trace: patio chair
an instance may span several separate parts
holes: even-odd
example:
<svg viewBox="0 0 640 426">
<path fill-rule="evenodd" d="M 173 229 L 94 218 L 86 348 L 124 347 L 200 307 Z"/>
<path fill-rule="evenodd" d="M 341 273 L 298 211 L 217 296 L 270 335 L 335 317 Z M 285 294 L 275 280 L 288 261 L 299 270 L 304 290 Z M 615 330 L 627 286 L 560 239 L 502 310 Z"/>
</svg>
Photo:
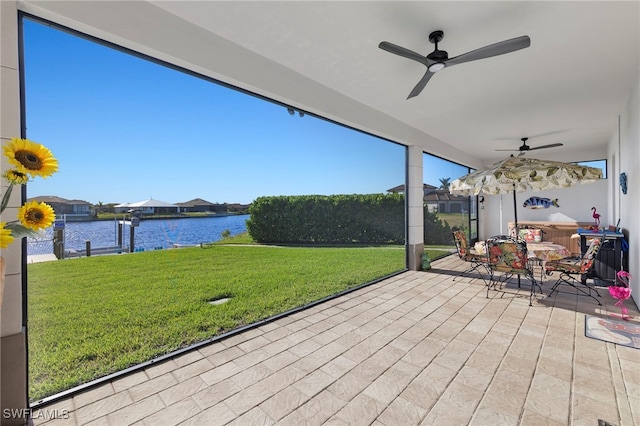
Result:
<svg viewBox="0 0 640 426">
<path fill-rule="evenodd" d="M 549 297 L 555 292 L 572 294 L 585 295 L 590 297 L 597 301 L 599 306 L 603 304 L 591 293 L 595 293 L 599 297 L 601 297 L 597 290 L 586 283 L 586 276 L 593 268 L 595 258 L 601 246 L 601 238 L 593 238 L 586 251 L 581 257 L 573 258 L 568 258 L 555 261 L 547 261 L 545 267 L 545 273 L 550 276 L 554 272 L 560 272 L 560 277 L 550 290 Z M 569 286 L 574 288 L 577 292 L 562 291 L 557 288 L 562 285 Z"/>
<path fill-rule="evenodd" d="M 480 270 L 480 268 L 484 268 L 489 275 L 486 255 L 474 252 L 469 248 L 465 232 L 460 230 L 457 230 L 451 233 L 456 245 L 458 255 L 460 259 L 471 264 L 469 268 L 462 272 L 461 272 L 459 276 L 463 276 L 469 274 L 474 271 L 478 272 L 478 273 L 487 286 L 488 284 L 485 277 Z M 454 281 L 458 277 L 454 277 Z"/>
<path fill-rule="evenodd" d="M 503 236 L 489 238 L 486 242 L 487 256 L 488 267 L 491 273 L 489 285 L 487 287 L 487 299 L 489 296 L 489 291 L 492 286 L 495 290 L 499 284 L 501 289 L 503 284 L 515 275 L 518 275 L 518 286 L 520 286 L 520 277 L 524 275 L 530 282 L 530 306 L 532 306 L 532 301 L 536 292 L 536 288 L 540 288 L 540 294 L 543 290 L 535 279 L 533 269 L 528 256 L 527 246 L 525 241 Z M 498 272 L 502 273 L 499 277 L 496 273 Z"/>
</svg>

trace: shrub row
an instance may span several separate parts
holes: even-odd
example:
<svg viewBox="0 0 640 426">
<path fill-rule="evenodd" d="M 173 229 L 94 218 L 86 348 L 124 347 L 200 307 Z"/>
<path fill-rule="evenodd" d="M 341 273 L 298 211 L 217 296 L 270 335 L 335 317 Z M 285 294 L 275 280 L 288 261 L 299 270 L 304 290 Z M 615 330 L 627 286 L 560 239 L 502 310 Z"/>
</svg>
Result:
<svg viewBox="0 0 640 426">
<path fill-rule="evenodd" d="M 426 207 L 424 210 L 424 242 L 428 245 L 449 245 L 453 244 L 452 229 L 448 223 L 448 222 L 440 220 L 435 212 L 429 212 Z"/>
<path fill-rule="evenodd" d="M 355 194 L 325 196 L 317 195 L 260 197 L 253 202 L 250 209 L 251 218 L 247 222 L 247 230 L 254 241 L 262 243 L 317 244 L 405 244 L 405 210 L 403 194 Z M 451 229 L 447 222 L 439 220 L 436 213 L 430 213 L 425 209 L 424 240 L 426 244 L 452 244 Z"/>
</svg>

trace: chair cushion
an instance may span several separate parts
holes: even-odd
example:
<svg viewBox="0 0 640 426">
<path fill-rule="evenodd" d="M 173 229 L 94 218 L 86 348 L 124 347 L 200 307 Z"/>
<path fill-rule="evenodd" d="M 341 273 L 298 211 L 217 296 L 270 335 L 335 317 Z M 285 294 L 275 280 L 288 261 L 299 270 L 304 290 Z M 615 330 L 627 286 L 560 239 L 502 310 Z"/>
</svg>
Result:
<svg viewBox="0 0 640 426">
<path fill-rule="evenodd" d="M 556 271 L 576 274 L 580 273 L 581 267 L 580 262 L 570 261 L 562 260 L 560 261 L 548 261 L 545 265 L 545 270 L 551 272 Z"/>
<path fill-rule="evenodd" d="M 489 264 L 492 269 L 502 271 L 512 270 L 515 273 L 526 273 L 528 270 L 528 255 L 526 245 L 523 241 L 507 240 L 495 240 L 491 239 L 487 241 L 487 249 L 489 253 Z"/>
<path fill-rule="evenodd" d="M 520 229 L 519 232 L 519 237 L 527 242 L 541 242 L 542 240 L 542 231 L 539 229 Z"/>
<path fill-rule="evenodd" d="M 556 261 L 548 261 L 545 266 L 545 270 L 550 272 L 557 271 L 572 274 L 585 274 L 590 270 L 594 263 L 595 257 L 599 250 L 601 245 L 601 240 L 598 238 L 594 238 L 582 258 L 568 258 Z"/>
<path fill-rule="evenodd" d="M 452 233 L 457 250 L 460 259 L 465 260 L 465 257 L 468 255 L 469 251 L 466 235 L 463 231 L 457 230 Z"/>
<path fill-rule="evenodd" d="M 467 251 L 462 259 L 468 261 L 486 262 L 488 260 L 487 259 L 486 255 L 481 254 L 470 251 Z"/>
</svg>

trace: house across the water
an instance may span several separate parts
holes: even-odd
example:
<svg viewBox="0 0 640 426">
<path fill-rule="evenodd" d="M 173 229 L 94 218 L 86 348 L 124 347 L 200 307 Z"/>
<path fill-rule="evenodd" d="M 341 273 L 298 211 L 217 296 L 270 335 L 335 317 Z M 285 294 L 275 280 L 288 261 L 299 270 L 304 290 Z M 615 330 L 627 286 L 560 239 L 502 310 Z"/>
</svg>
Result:
<svg viewBox="0 0 640 426">
<path fill-rule="evenodd" d="M 196 212 L 222 214 L 227 214 L 227 208 L 226 204 L 212 203 L 206 200 L 199 198 L 197 198 L 192 200 L 180 203 L 176 203 L 179 208 L 179 212 Z"/>
<path fill-rule="evenodd" d="M 180 211 L 178 205 L 173 204 L 159 200 L 150 199 L 148 200 L 132 203 L 125 203 L 116 205 L 114 209 L 116 213 L 131 213 L 136 215 L 159 214 L 176 214 Z"/>
<path fill-rule="evenodd" d="M 55 196 L 39 196 L 37 197 L 30 198 L 26 201 L 33 201 L 46 203 L 52 207 L 57 218 L 64 218 L 69 221 L 80 220 L 91 220 L 94 216 L 93 205 L 87 201 L 81 200 L 70 200 Z"/>
<path fill-rule="evenodd" d="M 450 194 L 448 189 L 440 189 L 434 186 L 427 184 L 423 184 L 423 198 L 424 206 L 427 207 L 429 212 L 452 213 L 467 213 L 468 211 L 469 197 Z M 399 185 L 386 191 L 390 193 L 405 193 L 405 185 Z"/>
</svg>

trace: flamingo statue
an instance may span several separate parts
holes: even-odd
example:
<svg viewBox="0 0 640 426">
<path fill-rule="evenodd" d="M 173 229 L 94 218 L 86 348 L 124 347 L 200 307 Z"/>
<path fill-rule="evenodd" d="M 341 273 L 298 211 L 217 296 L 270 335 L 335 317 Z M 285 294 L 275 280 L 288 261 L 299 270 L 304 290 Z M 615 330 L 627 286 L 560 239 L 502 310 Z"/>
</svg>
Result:
<svg viewBox="0 0 640 426">
<path fill-rule="evenodd" d="M 619 306 L 621 311 L 620 316 L 623 320 L 628 320 L 631 318 L 628 314 L 628 310 L 624 305 L 624 300 L 629 299 L 631 292 L 629 284 L 629 280 L 632 275 L 625 271 L 620 271 L 616 274 L 618 279 L 624 286 L 609 286 L 608 288 L 610 295 L 614 298 L 619 300 L 615 304 L 615 306 Z"/>
<path fill-rule="evenodd" d="M 592 207 L 591 209 L 593 212 L 592 217 L 594 218 L 596 227 L 599 228 L 600 224 L 600 214 L 596 212 L 596 207 Z"/>
</svg>

